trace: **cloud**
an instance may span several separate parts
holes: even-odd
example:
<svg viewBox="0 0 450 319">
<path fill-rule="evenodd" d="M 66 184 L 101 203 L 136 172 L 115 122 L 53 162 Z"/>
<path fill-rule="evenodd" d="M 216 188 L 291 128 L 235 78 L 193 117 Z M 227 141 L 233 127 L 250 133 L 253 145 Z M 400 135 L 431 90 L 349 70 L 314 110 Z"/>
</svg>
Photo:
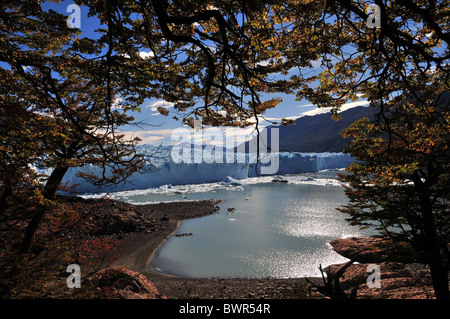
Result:
<svg viewBox="0 0 450 319">
<path fill-rule="evenodd" d="M 139 53 L 138 51 L 139 56 L 143 59 L 146 59 L 154 57 L 154 53 L 152 51 L 148 52 L 144 51 L 140 51 Z M 130 55 L 129 55 L 125 53 L 126 54 L 119 54 L 122 56 L 128 59 L 129 57 L 130 59 Z"/>
<path fill-rule="evenodd" d="M 355 107 L 361 106 L 365 106 L 369 105 L 369 101 L 354 101 L 356 102 L 351 102 L 343 104 L 338 112 L 342 112 Z M 306 116 L 312 116 L 320 114 L 325 114 L 330 112 L 332 108 L 317 108 L 309 111 L 303 112 L 299 115 L 299 117 Z"/>
<path fill-rule="evenodd" d="M 138 131 L 139 134 L 144 134 L 148 136 L 149 135 L 160 135 L 169 136 L 172 134 L 173 130 L 174 129 L 151 129 L 153 130 Z"/>
<path fill-rule="evenodd" d="M 297 105 L 297 107 L 301 108 L 306 107 L 310 107 L 315 105 L 313 104 L 305 104 L 301 105 Z"/>
<path fill-rule="evenodd" d="M 154 54 L 151 50 L 150 52 L 140 51 L 139 54 L 139 56 L 143 59 L 151 58 L 154 57 Z"/>
<path fill-rule="evenodd" d="M 301 115 L 295 115 L 297 116 L 281 117 L 274 117 L 258 116 L 258 118 L 259 128 L 262 129 L 267 126 L 274 125 L 279 125 L 282 123 L 282 119 L 287 119 L 287 120 L 291 119 L 294 120 L 298 119 Z M 252 118 L 247 121 L 253 124 L 256 124 L 256 119 Z M 255 126 L 251 126 L 252 129 L 255 129 Z"/>
<path fill-rule="evenodd" d="M 325 114 L 330 112 L 331 108 L 317 108 L 312 110 L 303 112 L 299 115 L 299 117 L 308 116 L 312 116 L 320 114 Z"/>
<path fill-rule="evenodd" d="M 119 104 L 123 102 L 123 98 L 116 97 L 112 103 L 111 108 L 114 109 L 122 109 L 122 106 Z"/>
<path fill-rule="evenodd" d="M 159 144 L 162 142 L 160 141 L 166 138 L 162 136 L 149 136 L 147 137 L 141 137 L 142 141 L 141 140 L 140 144 L 153 144 L 151 145 Z"/>
<path fill-rule="evenodd" d="M 342 106 L 341 110 L 346 110 L 354 107 L 361 106 L 365 106 L 369 105 L 370 102 L 368 101 L 357 101 L 353 102 L 346 103 Z"/>
<path fill-rule="evenodd" d="M 173 131 L 173 129 L 152 129 L 152 130 L 130 131 L 123 132 L 128 140 L 137 137 L 141 138 L 143 140 L 139 143 L 142 144 L 158 144 L 163 140 L 170 137 Z"/>
<path fill-rule="evenodd" d="M 162 107 L 166 108 L 166 109 L 174 106 L 174 104 L 173 103 L 162 100 L 158 101 L 157 101 L 152 104 L 145 106 L 148 107 L 153 111 L 157 111 L 158 107 Z"/>
</svg>

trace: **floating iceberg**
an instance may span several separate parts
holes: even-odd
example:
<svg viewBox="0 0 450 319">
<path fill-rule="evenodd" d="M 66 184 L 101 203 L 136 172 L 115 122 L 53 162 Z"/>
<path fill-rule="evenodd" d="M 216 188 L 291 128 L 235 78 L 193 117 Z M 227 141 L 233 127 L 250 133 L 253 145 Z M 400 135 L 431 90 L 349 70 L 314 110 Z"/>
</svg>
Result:
<svg viewBox="0 0 450 319">
<path fill-rule="evenodd" d="M 242 185 L 242 183 L 233 178 L 229 176 L 228 176 L 220 182 L 220 185 L 226 185 L 237 186 Z"/>
</svg>

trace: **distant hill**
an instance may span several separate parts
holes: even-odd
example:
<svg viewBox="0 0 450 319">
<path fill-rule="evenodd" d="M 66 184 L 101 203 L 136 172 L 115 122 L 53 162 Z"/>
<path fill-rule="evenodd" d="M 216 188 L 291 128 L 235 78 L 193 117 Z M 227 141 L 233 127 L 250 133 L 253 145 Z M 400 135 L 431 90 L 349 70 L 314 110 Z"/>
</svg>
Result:
<svg viewBox="0 0 450 319">
<path fill-rule="evenodd" d="M 331 118 L 331 114 L 327 113 L 310 116 L 304 116 L 295 120 L 296 125 L 280 126 L 269 126 L 263 130 L 270 128 L 279 128 L 279 150 L 290 152 L 309 152 L 313 153 L 332 152 L 341 152 L 348 148 L 349 139 L 344 139 L 340 134 L 343 130 L 361 118 L 366 117 L 372 120 L 379 109 L 366 107 L 362 106 L 358 106 L 339 113 L 342 117 L 339 121 L 335 121 Z M 450 93 L 446 92 L 436 97 L 433 103 L 438 109 L 443 106 L 448 106 L 450 102 Z M 249 150 L 249 143 L 256 144 L 253 140 L 250 142 L 245 142 L 245 149 L 247 153 Z M 270 150 L 270 130 L 268 130 L 267 136 L 269 143 Z M 234 151 L 241 150 L 235 146 Z M 384 114 L 389 117 L 389 113 Z M 185 145 L 189 148 L 189 143 Z M 222 151 L 227 151 L 224 147 Z M 202 148 L 207 147 L 204 144 Z M 195 146 L 191 145 L 192 149 Z M 232 149 L 227 150 L 232 152 Z"/>
<path fill-rule="evenodd" d="M 339 133 L 356 121 L 364 117 L 373 118 L 377 110 L 376 108 L 358 106 L 342 112 L 339 114 L 343 117 L 338 121 L 333 120 L 330 113 L 314 115 L 315 116 L 304 116 L 295 120 L 296 125 L 280 126 L 269 126 L 268 128 L 274 127 L 279 128 L 279 151 L 304 152 L 341 152 L 348 147 L 349 139 L 344 139 Z M 270 142 L 270 129 L 268 132 L 268 139 Z M 248 141 L 246 146 L 248 150 Z"/>
</svg>

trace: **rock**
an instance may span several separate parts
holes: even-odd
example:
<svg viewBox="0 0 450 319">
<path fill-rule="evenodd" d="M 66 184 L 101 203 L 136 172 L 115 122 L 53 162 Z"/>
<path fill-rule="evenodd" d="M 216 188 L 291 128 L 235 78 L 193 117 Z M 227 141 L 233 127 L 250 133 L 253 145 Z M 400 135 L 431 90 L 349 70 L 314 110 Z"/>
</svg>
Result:
<svg viewBox="0 0 450 319">
<path fill-rule="evenodd" d="M 276 177 L 272 179 L 272 183 L 273 182 L 288 183 L 288 180 L 283 178 L 280 176 L 276 176 Z"/>
<path fill-rule="evenodd" d="M 368 272 L 369 263 L 361 264 L 351 264 L 345 271 L 339 282 L 341 289 L 348 294 L 354 287 L 357 287 L 357 299 L 425 299 L 434 298 L 434 293 L 428 269 L 422 265 L 416 264 L 405 264 L 393 262 L 384 262 L 379 264 L 380 268 L 380 288 L 369 288 L 367 281 L 372 272 Z M 339 270 L 344 264 L 327 266 L 324 270 L 327 273 L 333 274 Z"/>
<path fill-rule="evenodd" d="M 338 239 L 330 241 L 333 250 L 339 254 L 347 258 L 352 259 L 357 262 L 366 263 L 378 263 L 386 261 L 408 263 L 413 263 L 417 262 L 417 255 L 414 249 L 406 242 L 395 242 L 391 240 L 378 237 L 352 237 L 348 238 Z"/>
<path fill-rule="evenodd" d="M 175 237 L 180 237 L 193 236 L 193 233 L 183 233 L 179 234 L 175 234 Z"/>
<path fill-rule="evenodd" d="M 374 237 L 351 237 L 349 238 L 339 239 L 333 240 L 329 242 L 333 250 L 344 257 L 351 259 L 354 258 L 354 262 L 355 261 L 362 263 L 377 263 L 385 261 L 385 257 L 380 248 L 376 246 L 384 241 L 382 238 Z"/>
<path fill-rule="evenodd" d="M 369 274 L 367 272 L 367 264 L 353 264 L 348 267 L 339 281 L 340 285 L 343 290 L 347 290 L 353 287 L 358 286 L 366 282 Z M 333 274 L 337 272 L 344 264 L 338 264 L 336 265 L 331 265 L 325 268 L 324 267 L 324 271 L 328 274 L 328 273 Z"/>
<path fill-rule="evenodd" d="M 138 225 L 137 220 L 137 214 L 132 211 L 128 212 L 113 212 L 110 216 L 106 217 L 104 225 L 101 230 L 101 234 L 115 234 L 123 232 L 126 233 L 135 231 Z"/>
<path fill-rule="evenodd" d="M 407 252 L 411 249 L 409 245 L 402 243 L 396 243 L 377 237 L 352 237 L 350 238 L 338 239 L 330 241 L 333 250 L 339 254 L 347 258 L 352 259 L 357 263 L 349 266 L 344 272 L 339 282 L 342 289 L 348 293 L 352 288 L 357 287 L 357 299 L 379 298 L 388 299 L 399 299 L 410 298 L 421 299 L 434 298 L 434 293 L 428 268 L 420 264 L 413 262 L 414 258 L 414 254 Z M 376 263 L 380 268 L 380 288 L 368 288 L 367 281 L 372 272 L 368 272 L 368 266 Z M 334 274 L 345 264 L 327 266 L 324 270 L 327 273 Z"/>
<path fill-rule="evenodd" d="M 122 268 L 120 269 L 110 269 L 101 274 L 99 281 L 99 286 L 107 298 L 122 299 L 168 299 L 165 295 L 159 293 L 155 285 L 144 275 L 127 269 Z"/>
</svg>

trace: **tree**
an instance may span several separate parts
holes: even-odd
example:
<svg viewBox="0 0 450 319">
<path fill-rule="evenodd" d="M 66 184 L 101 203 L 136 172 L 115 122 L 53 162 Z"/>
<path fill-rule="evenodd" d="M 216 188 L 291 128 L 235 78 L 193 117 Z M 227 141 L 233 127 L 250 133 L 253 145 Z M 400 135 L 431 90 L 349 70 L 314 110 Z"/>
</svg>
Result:
<svg viewBox="0 0 450 319">
<path fill-rule="evenodd" d="M 344 131 L 344 136 L 355 138 L 348 151 L 361 162 L 352 163 L 348 169 L 349 175 L 341 175 L 340 180 L 347 184 L 346 193 L 351 201 L 340 210 L 350 215 L 349 223 L 366 227 L 374 227 L 397 243 L 406 243 L 414 249 L 417 261 L 430 266 L 433 285 L 437 298 L 448 298 L 448 277 L 450 266 L 450 255 L 448 246 L 450 221 L 449 214 L 450 175 L 449 170 L 449 97 L 447 93 L 428 100 L 431 104 L 423 105 L 413 99 L 398 106 L 394 113 L 386 114 L 390 121 L 381 123 L 371 123 L 365 118 Z"/>
<path fill-rule="evenodd" d="M 149 1 L 108 2 L 104 4 L 100 1 L 81 1 L 77 3 L 89 6 L 91 14 L 99 16 L 108 27 L 101 41 L 119 55 L 126 56 L 126 60 L 133 61 L 133 69 L 127 69 L 128 75 L 132 75 L 134 88 L 147 97 L 157 97 L 173 103 L 179 119 L 192 127 L 194 118 L 202 117 L 204 125 L 249 125 L 248 119 L 257 119 L 267 109 L 276 106 L 280 100 L 275 98 L 265 101 L 261 100 L 261 93 L 279 91 L 290 92 L 290 84 L 285 81 L 278 82 L 269 80 L 269 75 L 288 70 L 293 65 L 280 57 L 278 46 L 283 45 L 274 26 L 278 22 L 263 2 L 239 3 L 232 1 Z M 142 59 L 140 52 L 150 54 L 150 58 Z M 160 108 L 161 114 L 168 115 L 167 109 Z M 120 62 L 116 55 L 116 62 Z"/>
<path fill-rule="evenodd" d="M 84 177 L 98 185 L 121 182 L 135 172 L 143 169 L 144 155 L 138 153 L 135 146 L 139 139 L 127 139 L 116 131 L 119 127 L 132 122 L 133 118 L 127 115 L 127 111 L 137 109 L 135 100 L 127 96 L 118 103 L 119 84 L 111 76 L 102 59 L 87 59 L 80 56 L 99 49 L 76 38 L 78 31 L 68 28 L 66 17 L 51 10 L 44 11 L 39 1 L 22 1 L 11 3 L 3 3 L 0 10 L 0 69 L 2 85 L 0 91 L 0 206 L 2 273 L 10 278 L 2 278 L 3 288 L 2 294 L 10 293 L 23 276 L 32 275 L 32 270 L 40 264 L 35 276 L 48 274 L 57 264 L 54 259 L 67 260 L 68 247 L 77 247 L 77 243 L 69 243 L 57 237 L 61 230 L 54 222 L 66 224 L 71 220 L 71 209 L 62 203 L 56 195 L 65 174 L 70 167 L 89 165 L 101 167 L 100 175 L 84 173 Z M 50 170 L 48 176 L 38 174 L 36 168 Z"/>
<path fill-rule="evenodd" d="M 183 121 L 192 125 L 193 119 L 189 114 L 203 117 L 205 124 L 224 125 L 248 125 L 247 119 L 262 114 L 265 109 L 276 106 L 277 98 L 262 102 L 257 93 L 280 89 L 281 85 L 267 81 L 268 74 L 285 69 L 284 62 L 277 62 L 277 50 L 266 50 L 277 45 L 273 30 L 274 21 L 263 19 L 268 13 L 263 4 L 250 8 L 230 3 L 211 3 L 204 1 L 189 4 L 154 1 L 145 2 L 129 1 L 125 2 L 77 1 L 89 7 L 91 15 L 96 15 L 106 28 L 98 30 L 98 37 L 80 37 L 78 31 L 67 26 L 65 17 L 52 10 L 44 10 L 40 1 L 25 1 L 3 4 L 0 16 L 2 26 L 0 56 L 2 79 L 1 105 L 3 169 L 2 174 L 2 212 L 8 207 L 7 198 L 23 191 L 21 186 L 24 179 L 38 188 L 37 177 L 32 167 L 53 169 L 48 178 L 40 179 L 44 184 L 38 195 L 45 201 L 53 200 L 63 178 L 69 167 L 91 164 L 102 167 L 102 175 L 82 174 L 90 181 L 98 185 L 121 182 L 138 170 L 143 169 L 144 157 L 136 152 L 137 139 L 127 141 L 117 131 L 118 127 L 131 123 L 133 119 L 126 112 L 136 110 L 145 98 L 158 97 L 174 102 L 176 110 L 189 113 L 183 116 Z M 23 254 L 29 250 L 32 237 L 44 215 L 43 209 L 32 216 L 24 235 L 20 250 Z M 241 27 L 235 18 L 241 9 L 243 13 Z M 141 56 L 142 50 L 150 50 L 151 59 Z M 270 67 L 263 67 L 258 64 L 269 59 Z M 199 98 L 205 100 L 202 107 L 195 106 Z M 204 4 L 207 10 L 197 10 Z"/>
<path fill-rule="evenodd" d="M 241 7 L 234 7 L 231 2 L 216 4 L 220 9 L 204 1 L 189 4 L 154 1 L 130 2 L 80 1 L 76 3 L 88 5 L 92 15 L 96 15 L 106 28 L 100 29 L 94 38 L 80 37 L 78 31 L 67 26 L 66 17 L 51 10 L 44 10 L 41 1 L 25 0 L 2 4 L 0 15 L 0 56 L 2 83 L 0 94 L 0 154 L 0 208 L 2 228 L 2 252 L 3 260 L 12 262 L 12 268 L 6 263 L 7 274 L 13 274 L 15 284 L 21 280 L 18 258 L 28 263 L 27 255 L 35 259 L 49 250 L 44 241 L 36 241 L 36 234 L 42 234 L 43 221 L 47 225 L 61 209 L 71 215 L 56 195 L 65 174 L 70 167 L 89 165 L 101 167 L 101 175 L 83 173 L 83 177 L 98 185 L 125 181 L 131 174 L 144 168 L 145 157 L 134 149 L 138 139 L 127 140 L 118 132 L 118 128 L 134 121 L 126 112 L 137 110 L 145 98 L 155 97 L 174 102 L 176 110 L 192 114 L 203 117 L 206 124 L 223 125 L 248 125 L 246 119 L 263 113 L 265 109 L 276 105 L 277 99 L 262 102 L 257 92 L 270 91 L 266 75 L 282 69 L 266 47 L 278 44 L 270 38 L 271 27 L 265 25 L 265 19 L 253 12 L 266 13 L 263 5 L 248 10 L 251 16 L 243 17 L 245 27 L 239 28 L 235 15 Z M 37 174 L 35 168 L 48 169 L 51 173 L 47 176 Z M 272 58 L 270 68 L 262 68 L 257 64 Z M 183 114 L 183 122 L 192 124 L 193 118 Z M 142 49 L 150 50 L 151 60 L 142 55 Z M 204 102 L 203 107 L 193 107 L 202 97 Z M 198 5 L 209 5 L 206 10 L 198 10 Z M 48 232 L 50 239 L 59 232 Z M 259 36 L 255 37 L 251 31 L 259 31 Z"/>
<path fill-rule="evenodd" d="M 19 172 L 21 179 L 28 175 L 34 181 L 36 176 L 29 166 L 54 169 L 44 181 L 44 185 L 40 193 L 44 200 L 53 200 L 63 178 L 69 167 L 91 164 L 101 166 L 102 172 L 101 176 L 85 174 L 85 177 L 98 184 L 113 183 L 123 180 L 137 170 L 142 168 L 143 156 L 136 153 L 135 146 L 139 139 L 127 140 L 116 132 L 117 128 L 130 122 L 134 119 L 126 114 L 126 110 L 135 109 L 135 105 L 122 101 L 122 112 L 112 109 L 117 96 L 117 84 L 105 73 L 102 61 L 82 59 L 77 55 L 93 49 L 76 41 L 70 45 L 69 40 L 75 33 L 66 26 L 65 18 L 53 11 L 44 12 L 38 2 L 26 1 L 21 4 L 4 4 L 1 15 L 3 28 L 0 60 L 9 66 L 1 69 L 3 85 L 0 104 L 2 123 L 3 182 L 4 188 L 3 197 L 12 192 L 13 185 L 11 170 Z M 20 252 L 28 251 L 31 238 L 44 214 L 42 211 L 33 215 L 25 233 Z M 21 188 L 16 179 L 15 186 Z"/>
<path fill-rule="evenodd" d="M 347 191 L 352 203 L 343 210 L 353 216 L 352 222 L 366 226 L 366 221 L 375 218 L 383 221 L 382 231 L 394 238 L 410 241 L 422 256 L 421 260 L 430 265 L 437 298 L 448 298 L 448 232 L 447 219 L 448 139 L 448 105 L 440 99 L 449 88 L 449 26 L 447 1 L 374 1 L 376 12 L 369 12 L 369 3 L 365 1 L 331 0 L 327 1 L 183 1 L 143 1 L 101 6 L 86 2 L 96 14 L 108 21 L 110 39 L 119 39 L 113 43 L 126 43 L 127 55 L 136 57 L 138 48 L 150 49 L 154 57 L 139 67 L 143 70 L 163 70 L 161 77 L 165 84 L 159 85 L 160 97 L 175 103 L 175 109 L 183 114 L 183 121 L 192 125 L 192 116 L 201 116 L 207 125 L 248 125 L 248 119 L 264 114 L 265 109 L 276 106 L 277 100 L 260 101 L 261 94 L 275 92 L 296 93 L 299 99 L 307 99 L 320 107 L 333 107 L 334 118 L 339 119 L 337 111 L 346 102 L 366 97 L 379 112 L 375 122 L 360 121 L 344 134 L 357 137 L 349 152 L 365 163 L 352 164 L 349 175 L 341 179 L 351 184 Z M 323 71 L 318 74 L 309 72 L 313 61 L 320 61 Z M 380 27 L 375 29 L 367 21 L 379 13 Z M 405 230 L 405 236 L 394 236 L 392 228 L 394 224 Z M 405 211 L 429 217 L 409 221 Z M 283 80 L 269 78 L 276 72 L 286 75 Z M 143 83 L 155 88 L 155 83 L 141 78 Z M 367 187 L 379 183 L 388 188 Z M 390 174 L 398 179 L 385 178 Z M 298 74 L 293 74 L 293 69 L 299 69 Z M 372 208 L 373 215 L 365 214 Z M 140 18 L 131 19 L 133 13 Z M 419 234 L 412 240 L 414 231 Z M 364 196 L 359 191 L 363 186 Z"/>
<path fill-rule="evenodd" d="M 348 151 L 359 161 L 351 164 L 347 171 L 351 174 L 341 176 L 341 181 L 347 183 L 346 192 L 351 202 L 340 210 L 350 215 L 350 223 L 367 227 L 375 227 L 383 234 L 398 242 L 407 242 L 416 250 L 418 260 L 430 266 L 433 285 L 437 298 L 449 298 L 448 277 L 450 267 L 449 238 L 449 145 L 450 119 L 448 94 L 449 90 L 449 47 L 448 1 L 374 1 L 380 8 L 381 27 L 372 29 L 366 25 L 369 14 L 366 2 L 329 1 L 323 19 L 334 17 L 333 27 L 340 30 L 336 35 L 334 53 L 323 58 L 328 67 L 316 78 L 320 81 L 317 89 L 306 88 L 298 92 L 299 96 L 306 97 L 322 106 L 334 106 L 337 111 L 343 102 L 361 96 L 367 98 L 379 111 L 377 118 L 371 123 L 367 118 L 357 122 L 344 132 L 344 136 L 355 138 Z"/>
</svg>

